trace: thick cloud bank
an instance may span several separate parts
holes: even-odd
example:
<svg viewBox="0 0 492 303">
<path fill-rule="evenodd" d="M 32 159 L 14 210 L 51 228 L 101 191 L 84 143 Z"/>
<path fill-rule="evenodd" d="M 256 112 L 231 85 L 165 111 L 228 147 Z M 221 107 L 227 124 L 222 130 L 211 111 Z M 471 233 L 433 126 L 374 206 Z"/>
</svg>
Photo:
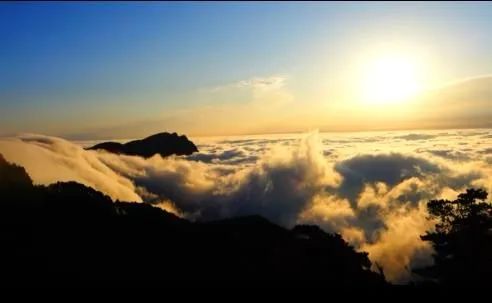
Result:
<svg viewBox="0 0 492 303">
<path fill-rule="evenodd" d="M 134 201 L 141 201 L 141 198 L 135 192 L 135 188 L 132 182 L 106 166 L 99 158 L 99 154 L 91 151 L 86 151 L 81 147 L 59 138 L 50 137 L 39 135 L 24 135 L 17 138 L 0 139 L 0 152 L 9 160 L 25 167 L 34 182 L 44 184 L 49 184 L 58 181 L 69 181 L 73 180 L 94 188 L 107 194 L 114 199 Z"/>
<path fill-rule="evenodd" d="M 326 134 L 310 133 L 302 136 L 290 135 L 197 139 L 200 153 L 189 156 L 163 158 L 157 155 L 148 159 L 132 156 L 116 155 L 100 151 L 86 151 L 79 145 L 57 138 L 38 135 L 29 135 L 0 139 L 0 151 L 7 160 L 24 166 L 35 182 L 44 184 L 60 181 L 74 180 L 106 193 L 114 199 L 151 203 L 188 218 L 198 220 L 209 220 L 242 215 L 259 214 L 279 224 L 289 227 L 299 223 L 317 224 L 327 231 L 339 233 L 357 248 L 368 251 L 372 260 L 383 267 L 388 278 L 397 282 L 415 278 L 408 269 L 430 262 L 431 248 L 418 237 L 433 225 L 426 218 L 426 202 L 433 198 L 453 198 L 466 187 L 473 186 L 492 191 L 490 156 L 487 152 L 492 146 L 491 132 L 486 130 L 422 133 Z"/>
</svg>

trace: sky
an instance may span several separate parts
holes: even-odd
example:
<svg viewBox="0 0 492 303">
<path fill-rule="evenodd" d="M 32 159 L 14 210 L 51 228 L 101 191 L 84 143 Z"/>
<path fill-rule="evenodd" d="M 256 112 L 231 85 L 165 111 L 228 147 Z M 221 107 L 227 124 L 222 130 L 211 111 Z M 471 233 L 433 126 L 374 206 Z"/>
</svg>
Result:
<svg viewBox="0 0 492 303">
<path fill-rule="evenodd" d="M 271 3 L 197 3 L 158 2 L 150 3 L 77 2 L 71 3 L 0 3 L 0 135 L 23 133 L 40 133 L 72 139 L 132 138 L 162 131 L 174 131 L 196 136 L 300 132 L 309 130 L 334 131 L 491 127 L 492 115 L 492 3 L 439 2 L 381 3 L 360 2 L 308 3 L 301 2 Z"/>
</svg>

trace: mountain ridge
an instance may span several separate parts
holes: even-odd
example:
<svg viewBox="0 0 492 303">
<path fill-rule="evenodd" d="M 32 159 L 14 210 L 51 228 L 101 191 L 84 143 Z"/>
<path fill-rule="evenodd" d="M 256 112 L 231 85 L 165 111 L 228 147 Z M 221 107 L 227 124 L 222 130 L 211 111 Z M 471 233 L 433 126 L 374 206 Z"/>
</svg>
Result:
<svg viewBox="0 0 492 303">
<path fill-rule="evenodd" d="M 389 285 L 383 275 L 370 270 L 371 265 L 367 253 L 356 251 L 338 235 L 331 235 L 314 226 L 299 226 L 292 229 L 287 229 L 256 215 L 208 222 L 194 222 L 177 216 L 152 205 L 143 203 L 114 201 L 108 196 L 89 187 L 75 182 L 60 182 L 48 185 L 33 185 L 25 169 L 0 159 L 0 173 L 0 185 L 6 180 L 20 180 L 22 186 L 12 186 L 0 187 L 0 235 L 4 249 L 0 251 L 0 281 L 2 285 L 19 286 L 141 286 L 180 287 L 184 285 L 209 286 L 235 286 L 260 287 L 283 286 L 362 287 L 385 287 Z"/>
</svg>

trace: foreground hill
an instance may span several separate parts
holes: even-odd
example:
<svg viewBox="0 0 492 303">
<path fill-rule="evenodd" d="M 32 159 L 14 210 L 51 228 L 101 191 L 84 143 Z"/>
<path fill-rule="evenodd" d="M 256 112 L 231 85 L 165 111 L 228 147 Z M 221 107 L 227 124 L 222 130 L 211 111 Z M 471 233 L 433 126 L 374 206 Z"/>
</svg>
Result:
<svg viewBox="0 0 492 303">
<path fill-rule="evenodd" d="M 9 163 L 0 157 L 0 237 L 3 248 L 0 252 L 0 279 L 3 285 L 38 286 L 85 286 L 89 285 L 110 286 L 235 286 L 321 286 L 325 287 L 342 286 L 387 286 L 383 276 L 369 270 L 371 264 L 366 253 L 357 252 L 338 235 L 325 233 L 316 226 L 297 226 L 291 230 L 285 229 L 257 216 L 244 217 L 205 223 L 194 223 L 147 204 L 122 202 L 114 202 L 107 196 L 86 186 L 73 182 L 52 184 L 48 186 L 35 186 L 23 168 Z"/>
<path fill-rule="evenodd" d="M 165 132 L 150 136 L 141 140 L 130 141 L 124 144 L 116 142 L 103 142 L 87 149 L 94 150 L 102 149 L 112 153 L 141 156 L 146 158 L 151 157 L 156 154 L 166 157 L 172 155 L 189 155 L 198 151 L 197 147 L 184 135 L 179 136 L 175 133 L 169 133 Z"/>
</svg>

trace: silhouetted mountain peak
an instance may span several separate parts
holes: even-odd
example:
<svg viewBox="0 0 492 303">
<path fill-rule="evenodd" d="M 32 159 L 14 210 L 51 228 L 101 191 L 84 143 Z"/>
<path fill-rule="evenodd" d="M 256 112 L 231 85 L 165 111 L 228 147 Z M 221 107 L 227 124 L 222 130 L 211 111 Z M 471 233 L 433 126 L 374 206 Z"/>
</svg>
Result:
<svg viewBox="0 0 492 303">
<path fill-rule="evenodd" d="M 32 180 L 23 167 L 7 162 L 1 153 L 0 155 L 0 189 L 5 188 L 20 188 L 30 186 L 32 186 Z"/>
<path fill-rule="evenodd" d="M 189 155 L 198 151 L 197 146 L 184 135 L 179 136 L 176 132 L 172 133 L 163 132 L 161 133 L 155 134 L 140 140 L 131 141 L 123 144 L 115 142 L 106 142 L 98 144 L 88 149 L 93 150 L 101 149 L 109 152 L 121 154 L 142 156 L 146 158 L 151 157 L 156 154 L 158 154 L 164 157 L 172 155 Z"/>
</svg>

